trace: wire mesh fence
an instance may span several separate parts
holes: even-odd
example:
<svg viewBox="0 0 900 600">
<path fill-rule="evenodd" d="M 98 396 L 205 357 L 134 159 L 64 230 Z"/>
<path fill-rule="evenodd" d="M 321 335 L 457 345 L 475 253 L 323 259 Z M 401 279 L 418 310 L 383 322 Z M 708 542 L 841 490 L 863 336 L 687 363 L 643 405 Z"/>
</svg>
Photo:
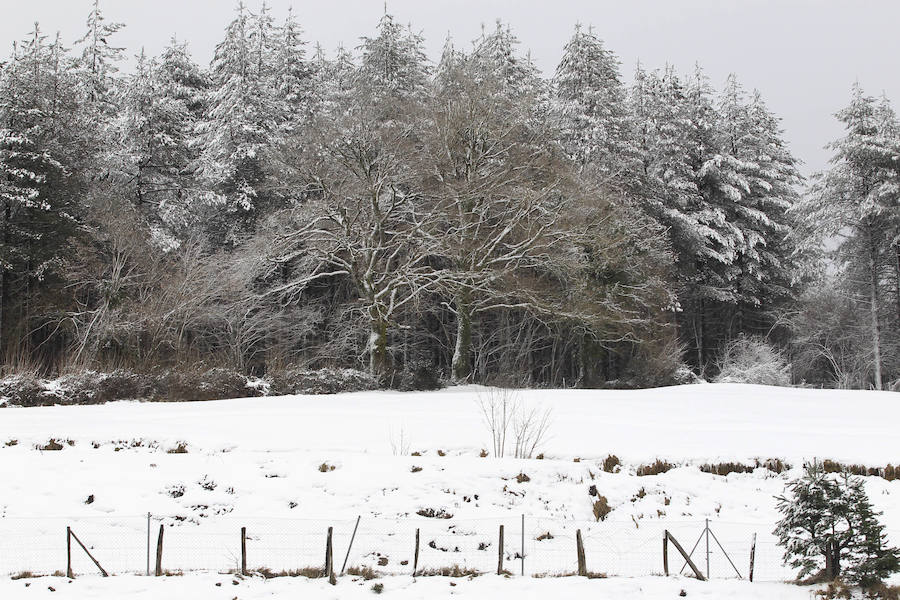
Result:
<svg viewBox="0 0 900 600">
<path fill-rule="evenodd" d="M 320 574 L 325 564 L 327 529 L 333 530 L 333 563 L 335 572 L 369 569 L 387 575 L 471 574 L 503 571 L 513 575 L 548 576 L 575 574 L 578 570 L 577 534 L 580 530 L 587 574 L 626 577 L 663 574 L 663 540 L 666 530 L 679 541 L 703 575 L 715 578 L 749 578 L 754 541 L 754 581 L 791 581 L 796 574 L 782 562 L 782 550 L 771 533 L 772 525 L 710 520 L 708 534 L 705 520 L 642 520 L 590 522 L 518 515 L 481 519 L 399 518 L 300 519 L 222 516 L 198 522 L 146 515 L 95 517 L 0 517 L 0 574 L 9 576 L 21 573 L 65 573 L 69 558 L 66 531 L 68 526 L 108 573 L 156 573 L 157 555 L 163 573 L 195 571 L 239 572 L 245 565 L 248 571 L 276 574 Z M 71 564 L 74 575 L 99 572 L 88 554 L 72 543 Z M 692 574 L 684 558 L 670 547 L 668 555 L 669 573 Z M 888 532 L 890 538 L 900 539 L 900 532 Z M 160 548 L 160 525 L 164 532 Z"/>
</svg>

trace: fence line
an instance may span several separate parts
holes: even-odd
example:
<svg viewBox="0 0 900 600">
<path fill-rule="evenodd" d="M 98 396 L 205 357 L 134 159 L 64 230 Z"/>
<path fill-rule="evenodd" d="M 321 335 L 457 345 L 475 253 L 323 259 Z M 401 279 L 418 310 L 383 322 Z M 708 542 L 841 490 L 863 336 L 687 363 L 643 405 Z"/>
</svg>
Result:
<svg viewBox="0 0 900 600">
<path fill-rule="evenodd" d="M 150 574 L 161 549 L 161 572 L 266 570 L 273 573 L 314 572 L 325 567 L 327 535 L 331 527 L 333 560 L 348 571 L 365 568 L 385 574 L 429 574 L 450 572 L 491 573 L 501 569 L 512 574 L 530 576 L 573 574 L 579 571 L 610 576 L 663 575 L 663 540 L 667 530 L 693 558 L 704 575 L 713 578 L 747 578 L 753 553 L 755 582 L 792 580 L 796 574 L 782 563 L 782 551 L 771 532 L 772 524 L 710 520 L 711 538 L 705 534 L 705 520 L 636 520 L 576 521 L 539 516 L 511 515 L 466 519 L 357 517 L 338 519 L 221 516 L 191 522 L 183 517 L 144 514 L 131 516 L 43 517 L 17 515 L 0 517 L 0 575 L 63 572 L 70 557 L 74 575 L 97 573 L 96 564 L 77 547 L 67 556 L 68 526 L 102 567 L 111 573 Z M 680 554 L 669 551 L 667 564 L 671 573 L 689 572 Z M 159 547 L 158 535 L 161 524 L 165 530 L 163 547 Z M 505 533 L 501 554 L 499 534 L 500 525 Z M 576 545 L 580 534 L 583 547 L 583 558 Z M 900 540 L 900 532 L 889 531 L 889 537 Z"/>
</svg>

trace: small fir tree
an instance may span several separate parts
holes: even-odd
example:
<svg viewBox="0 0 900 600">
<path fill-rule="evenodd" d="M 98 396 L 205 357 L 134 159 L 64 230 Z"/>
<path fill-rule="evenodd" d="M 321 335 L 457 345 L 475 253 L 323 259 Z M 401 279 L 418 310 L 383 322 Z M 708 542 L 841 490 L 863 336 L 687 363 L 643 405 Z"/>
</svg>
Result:
<svg viewBox="0 0 900 600">
<path fill-rule="evenodd" d="M 799 570 L 799 578 L 817 577 L 832 580 L 840 576 L 853 583 L 869 586 L 900 569 L 900 552 L 886 543 L 883 526 L 878 521 L 879 513 L 874 510 L 865 492 L 862 479 L 845 474 L 838 476 L 826 474 L 820 463 L 808 466 L 805 475 L 787 485 L 788 494 L 777 497 L 777 508 L 783 515 L 774 532 L 785 550 L 784 557 L 785 563 Z"/>
</svg>

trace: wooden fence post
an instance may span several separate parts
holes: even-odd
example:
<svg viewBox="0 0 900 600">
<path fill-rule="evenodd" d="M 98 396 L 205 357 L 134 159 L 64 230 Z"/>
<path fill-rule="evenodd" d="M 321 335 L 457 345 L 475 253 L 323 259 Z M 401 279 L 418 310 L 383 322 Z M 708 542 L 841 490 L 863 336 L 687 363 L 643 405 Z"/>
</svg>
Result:
<svg viewBox="0 0 900 600">
<path fill-rule="evenodd" d="M 109 576 L 108 572 L 104 569 L 98 561 L 90 552 L 87 548 L 75 534 L 71 530 L 69 527 L 69 534 L 70 538 L 74 539 L 84 551 L 100 571 L 104 578 Z"/>
<path fill-rule="evenodd" d="M 663 562 L 664 572 L 665 576 L 669 576 L 668 557 L 668 531 L 666 530 L 664 534 L 663 541 Z"/>
<path fill-rule="evenodd" d="M 245 576 L 247 575 L 247 560 L 246 537 L 246 527 L 241 527 L 241 574 Z"/>
<path fill-rule="evenodd" d="M 326 549 L 326 568 L 325 566 L 326 575 L 330 584 L 335 585 L 336 583 L 336 579 L 334 571 L 333 554 L 333 527 L 329 527 L 327 532 Z"/>
<path fill-rule="evenodd" d="M 74 575 L 72 568 L 71 536 L 71 528 L 67 526 L 66 530 L 67 562 L 67 568 L 66 572 L 68 578 L 73 579 Z"/>
<path fill-rule="evenodd" d="M 416 529 L 415 540 L 414 564 L 413 577 L 415 578 L 417 574 L 417 569 L 419 557 L 420 532 L 419 528 Z"/>
<path fill-rule="evenodd" d="M 499 527 L 499 535 L 498 556 L 498 560 L 497 575 L 501 575 L 503 572 L 504 548 L 504 525 L 501 524 Z"/>
<path fill-rule="evenodd" d="M 577 570 L 577 574 L 580 576 L 587 576 L 586 560 L 581 530 L 579 528 L 576 532 L 576 540 L 577 562 L 578 563 Z"/>
<path fill-rule="evenodd" d="M 756 542 L 757 534 L 753 533 L 750 555 L 749 576 L 749 581 L 753 582 L 755 562 Z"/>
<path fill-rule="evenodd" d="M 160 523 L 156 553 L 155 574 L 157 577 L 162 575 L 162 561 L 163 551 L 164 529 L 164 525 Z"/>
<path fill-rule="evenodd" d="M 686 561 L 693 571 L 697 579 L 701 581 L 706 581 L 706 579 L 697 567 L 689 555 L 675 538 L 666 530 L 666 535 Z"/>
</svg>

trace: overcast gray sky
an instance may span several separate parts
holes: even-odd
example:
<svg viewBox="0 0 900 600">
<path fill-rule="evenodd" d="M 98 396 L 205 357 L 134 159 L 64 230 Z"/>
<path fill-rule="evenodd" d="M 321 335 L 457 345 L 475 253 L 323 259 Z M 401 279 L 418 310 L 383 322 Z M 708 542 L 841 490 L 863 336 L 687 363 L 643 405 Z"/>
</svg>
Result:
<svg viewBox="0 0 900 600">
<path fill-rule="evenodd" d="M 590 26 L 620 58 L 625 81 L 630 81 L 637 60 L 650 69 L 669 62 L 685 73 L 698 61 L 718 88 L 732 71 L 747 89 L 759 88 L 770 107 L 782 118 L 786 136 L 805 173 L 824 168 L 829 154 L 821 147 L 842 133 L 832 114 L 848 102 L 850 85 L 857 79 L 871 95 L 887 94 L 896 104 L 900 101 L 900 3 L 896 0 L 618 0 L 388 0 L 388 10 L 426 35 L 428 55 L 436 61 L 448 32 L 462 48 L 479 35 L 483 23 L 490 28 L 498 17 L 509 23 L 538 66 L 551 75 L 576 22 Z M 190 43 L 196 60 L 207 64 L 237 2 L 231 0 L 103 0 L 102 6 L 110 19 L 127 23 L 115 42 L 136 54 L 142 46 L 155 55 L 174 34 Z M 267 0 L 277 18 L 282 18 L 291 4 L 311 42 L 320 42 L 330 52 L 340 43 L 355 48 L 360 36 L 371 34 L 384 9 L 383 0 Z M 68 44 L 81 35 L 92 0 L 1 0 L 0 42 L 10 47 L 13 40 L 25 37 L 37 20 L 48 34 L 60 30 Z M 258 7 L 258 0 L 244 0 L 252 10 Z"/>
</svg>

